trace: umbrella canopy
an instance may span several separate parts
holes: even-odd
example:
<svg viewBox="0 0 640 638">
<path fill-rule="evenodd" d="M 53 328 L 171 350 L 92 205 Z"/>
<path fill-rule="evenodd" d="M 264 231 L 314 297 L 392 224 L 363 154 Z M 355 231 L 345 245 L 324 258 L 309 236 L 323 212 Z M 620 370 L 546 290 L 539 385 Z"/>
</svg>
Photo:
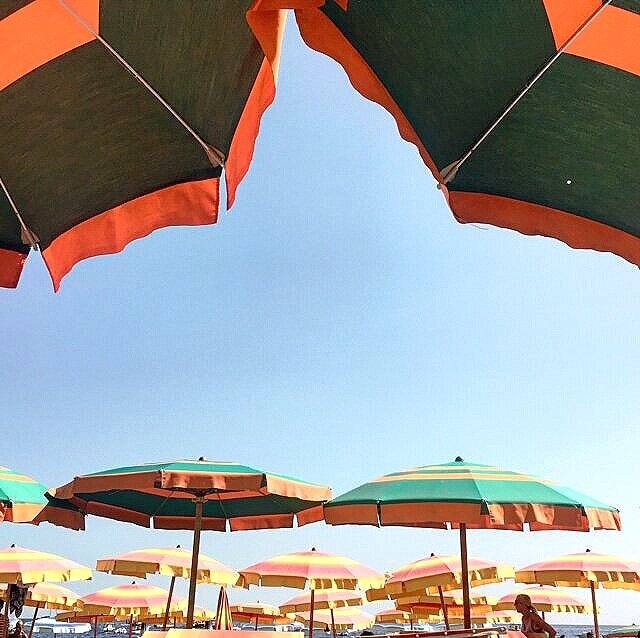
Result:
<svg viewBox="0 0 640 638">
<path fill-rule="evenodd" d="M 612 555 L 600 554 L 588 551 L 581 553 L 559 556 L 532 564 L 517 570 L 515 575 L 518 582 L 590 588 L 591 594 L 595 637 L 600 637 L 595 589 L 600 585 L 607 588 L 620 588 L 640 590 L 640 561 L 636 559 Z"/>
<path fill-rule="evenodd" d="M 362 95 L 384 106 L 396 120 L 401 137 L 415 144 L 458 221 L 487 223 L 528 234 L 554 237 L 573 247 L 611 251 L 640 266 L 640 224 L 636 205 L 640 198 L 640 181 L 636 168 L 640 161 L 640 131 L 633 106 L 640 101 L 640 66 L 634 44 L 640 37 L 640 24 L 635 3 L 606 0 L 536 0 L 519 4 L 506 0 L 488 3 L 419 3 L 282 0 L 282 4 L 295 7 L 300 32 L 309 46 L 334 58 L 343 66 L 351 82 Z"/>
<path fill-rule="evenodd" d="M 404 624 L 411 624 L 411 613 L 395 608 L 390 608 L 377 612 L 375 615 L 375 622 L 383 624 L 387 623 Z"/>
<path fill-rule="evenodd" d="M 384 588 L 394 599 L 412 592 L 440 587 L 444 590 L 457 589 L 461 587 L 463 578 L 461 557 L 452 555 L 439 556 L 433 555 L 412 562 L 393 571 L 386 581 Z M 514 577 L 513 567 L 474 557 L 468 557 L 468 569 L 470 586 L 477 586 L 495 583 Z"/>
<path fill-rule="evenodd" d="M 471 617 L 472 625 L 484 625 L 488 623 L 495 624 L 520 624 L 521 616 L 515 612 L 499 611 L 473 611 Z M 452 610 L 452 618 L 453 622 L 459 622 L 463 620 L 462 608 L 458 608 L 458 610 Z"/>
<path fill-rule="evenodd" d="M 383 476 L 341 495 L 325 505 L 325 520 L 331 524 L 370 524 L 378 526 L 393 525 L 420 527 L 459 527 L 463 578 L 462 583 L 463 591 L 468 591 L 468 578 L 466 528 L 481 528 L 523 530 L 527 525 L 532 531 L 559 529 L 586 531 L 590 529 L 620 529 L 620 517 L 617 509 L 548 480 L 491 466 L 465 462 L 460 456 L 454 462 L 414 468 Z M 470 617 L 468 612 L 465 616 L 465 626 L 470 627 Z"/>
<path fill-rule="evenodd" d="M 109 616 L 119 619 L 138 619 L 146 616 L 164 613 L 168 591 L 148 584 L 131 583 L 109 587 L 81 597 L 83 616 Z M 171 611 L 184 611 L 186 607 L 186 599 L 181 599 L 173 601 Z"/>
<path fill-rule="evenodd" d="M 310 638 L 312 638 L 314 622 L 315 590 L 330 589 L 368 589 L 374 587 L 381 587 L 384 582 L 384 576 L 361 563 L 346 557 L 320 552 L 314 548 L 310 551 L 281 555 L 256 564 L 240 571 L 244 586 L 254 585 L 294 587 L 302 589 L 307 588 L 311 589 L 310 602 Z"/>
<path fill-rule="evenodd" d="M 372 627 L 375 622 L 375 616 L 367 613 L 359 609 L 351 608 L 341 608 L 337 609 L 329 609 L 318 611 L 313 615 L 313 626 L 319 628 L 333 626 L 336 630 L 361 629 Z M 296 615 L 295 619 L 308 625 L 310 622 L 310 612 L 301 612 Z"/>
<path fill-rule="evenodd" d="M 67 588 L 58 584 L 43 582 L 39 582 L 30 586 L 24 601 L 24 605 L 35 607 L 42 607 L 55 610 L 70 610 L 75 607 L 79 599 L 79 595 Z M 2 599 L 6 600 L 7 587 L 2 587 Z"/>
<path fill-rule="evenodd" d="M 0 550 L 0 582 L 5 583 L 23 585 L 41 582 L 59 582 L 90 579 L 92 575 L 91 569 L 70 560 L 54 554 L 13 546 Z"/>
<path fill-rule="evenodd" d="M 314 609 L 322 609 L 337 608 L 351 606 L 360 606 L 364 603 L 363 594 L 359 592 L 346 590 L 316 590 L 314 593 Z M 286 601 L 279 606 L 281 613 L 286 614 L 296 613 L 309 611 L 311 606 L 311 596 L 310 592 L 304 592 Z"/>
<path fill-rule="evenodd" d="M 590 605 L 585 601 L 569 592 L 563 589 L 549 586 L 538 586 L 518 589 L 502 596 L 498 600 L 495 606 L 495 610 L 513 610 L 515 597 L 520 594 L 524 594 L 530 597 L 532 604 L 539 612 L 591 613 L 592 609 Z"/>
<path fill-rule="evenodd" d="M 240 571 L 241 578 L 244 585 L 277 586 L 314 590 L 331 589 L 366 589 L 383 585 L 385 576 L 351 558 L 317 551 L 313 547 L 312 550 L 277 556 L 250 566 Z"/>
<path fill-rule="evenodd" d="M 77 477 L 67 484 L 53 491 L 56 498 L 67 500 L 86 513 L 148 526 L 153 522 L 154 527 L 169 529 L 194 529 L 194 534 L 189 593 L 189 610 L 193 612 L 201 529 L 225 531 L 228 524 L 230 530 L 269 529 L 293 526 L 295 519 L 300 526 L 323 518 L 322 503 L 331 497 L 330 488 L 286 476 L 270 473 L 237 463 L 212 461 L 200 459 L 122 467 Z M 192 622 L 188 612 L 187 626 L 191 628 Z"/>
<path fill-rule="evenodd" d="M 159 574 L 173 577 L 190 578 L 192 551 L 179 546 L 174 548 L 157 548 L 135 550 L 115 556 L 98 559 L 96 565 L 96 570 L 113 574 L 145 578 L 147 574 Z M 225 586 L 235 584 L 239 577 L 239 573 L 213 558 L 200 553 L 198 557 L 197 573 L 196 577 L 199 583 L 210 583 Z"/>
<path fill-rule="evenodd" d="M 255 602 L 235 604 L 229 606 L 232 617 L 236 620 L 253 621 L 256 627 L 260 624 L 268 624 L 272 625 L 287 624 L 291 621 L 277 606 L 266 603 Z"/>
<path fill-rule="evenodd" d="M 215 620 L 215 612 L 211 610 L 198 606 L 194 607 L 194 619 L 200 621 Z M 186 609 L 174 609 L 169 612 L 169 618 L 177 622 L 186 622 Z M 145 623 L 156 623 L 163 622 L 165 613 L 160 614 L 152 614 L 140 617 L 138 620 Z"/>
<path fill-rule="evenodd" d="M 122 250 L 126 244 L 164 226 L 215 223 L 218 214 L 219 182 L 224 164 L 229 206 L 250 163 L 261 115 L 274 98 L 284 12 L 256 10 L 261 0 L 225 0 L 209 4 L 191 0 L 166 6 L 132 2 L 124 7 L 97 0 L 81 2 L 10 3 L 0 15 L 0 57 L 3 61 L 0 85 L 0 284 L 15 287 L 30 247 L 39 248 L 57 290 L 62 277 L 81 259 Z"/>
</svg>

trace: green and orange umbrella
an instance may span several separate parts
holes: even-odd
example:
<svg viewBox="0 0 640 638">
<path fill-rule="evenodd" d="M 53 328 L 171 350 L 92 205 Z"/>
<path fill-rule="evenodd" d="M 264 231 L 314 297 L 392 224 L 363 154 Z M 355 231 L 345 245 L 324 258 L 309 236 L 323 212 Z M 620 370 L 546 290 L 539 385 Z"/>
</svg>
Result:
<svg viewBox="0 0 640 638">
<path fill-rule="evenodd" d="M 263 0 L 234 0 L 222 2 L 132 3 L 117 6 L 101 0 L 20 2 L 7 4 L 0 15 L 0 166 L 0 286 L 16 286 L 29 251 L 40 250 L 56 290 L 65 274 L 81 259 L 120 251 L 130 242 L 165 226 L 211 224 L 217 221 L 223 166 L 227 188 L 227 207 L 232 205 L 237 187 L 250 165 L 262 114 L 274 98 L 285 12 L 264 6 Z"/>
<path fill-rule="evenodd" d="M 600 634 L 595 590 L 599 586 L 606 588 L 620 588 L 640 591 L 640 560 L 633 558 L 592 552 L 588 550 L 581 553 L 558 556 L 526 566 L 516 571 L 516 582 L 590 588 L 591 594 L 595 637 L 599 638 Z"/>
<path fill-rule="evenodd" d="M 281 5 L 295 8 L 300 33 L 309 46 L 335 59 L 346 71 L 353 86 L 365 97 L 383 106 L 395 119 L 401 136 L 415 145 L 458 221 L 487 223 L 525 233 L 556 238 L 572 247 L 610 251 L 640 266 L 640 219 L 636 213 L 640 195 L 640 130 L 635 114 L 640 98 L 640 65 L 635 44 L 640 38 L 637 3 L 623 0 L 549 0 L 476 2 L 411 2 L 339 0 L 282 0 Z"/>
<path fill-rule="evenodd" d="M 369 524 L 379 526 L 393 525 L 434 528 L 458 527 L 460 534 L 460 554 L 462 562 L 462 587 L 465 592 L 465 607 L 468 607 L 468 564 L 466 532 L 467 528 L 522 530 L 527 527 L 531 530 L 562 530 L 585 531 L 592 529 L 620 529 L 620 517 L 617 509 L 549 480 L 496 467 L 466 462 L 458 456 L 454 462 L 413 468 L 383 476 L 339 496 L 325 505 L 325 520 L 330 524 Z M 469 627 L 470 613 L 465 613 L 465 626 Z"/>
<path fill-rule="evenodd" d="M 188 460 L 121 467 L 76 477 L 69 483 L 52 491 L 55 498 L 68 502 L 81 512 L 145 526 L 167 529 L 193 529 L 194 537 L 191 561 L 187 627 L 192 627 L 201 529 L 230 531 L 292 527 L 296 521 L 299 526 L 323 519 L 322 504 L 332 496 L 330 488 L 283 475 L 266 472 L 236 462 L 210 461 L 202 457 L 197 460 Z"/>
<path fill-rule="evenodd" d="M 312 550 L 277 556 L 240 570 L 243 585 L 247 587 L 251 585 L 291 587 L 310 590 L 310 633 L 313 634 L 315 590 L 335 589 L 364 590 L 381 587 L 384 582 L 384 576 L 365 565 L 347 557 L 317 551 L 314 547 Z"/>
<path fill-rule="evenodd" d="M 173 593 L 176 577 L 180 577 L 190 579 L 191 575 L 192 551 L 178 547 L 172 548 L 156 548 L 135 550 L 118 555 L 97 560 L 96 570 L 113 574 L 146 578 L 147 574 L 159 574 L 171 576 L 163 624 L 163 631 L 166 627 L 170 616 L 170 605 Z M 223 586 L 234 585 L 240 577 L 238 573 L 217 560 L 199 553 L 198 558 L 196 577 L 197 582 L 216 584 Z"/>
</svg>

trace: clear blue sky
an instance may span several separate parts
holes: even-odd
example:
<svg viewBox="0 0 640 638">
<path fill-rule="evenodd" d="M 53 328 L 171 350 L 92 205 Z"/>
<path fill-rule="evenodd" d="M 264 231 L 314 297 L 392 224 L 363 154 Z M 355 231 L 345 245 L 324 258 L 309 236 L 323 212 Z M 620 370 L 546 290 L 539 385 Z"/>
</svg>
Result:
<svg viewBox="0 0 640 638">
<path fill-rule="evenodd" d="M 609 254 L 573 250 L 555 240 L 525 237 L 511 231 L 456 223 L 413 146 L 401 140 L 391 116 L 353 91 L 343 71 L 331 60 L 303 47 L 292 19 L 287 30 L 277 100 L 264 117 L 251 170 L 239 189 L 236 206 L 213 227 L 163 229 L 116 255 L 84 261 L 73 270 L 55 296 L 39 256 L 30 258 L 18 290 L 0 292 L 3 352 L 0 380 L 4 463 L 53 486 L 65 483 L 75 475 L 130 463 L 198 457 L 238 461 L 332 486 L 336 495 L 381 474 L 413 466 L 453 460 L 455 456 L 553 478 L 621 508 L 624 532 L 581 533 L 470 532 L 470 553 L 522 565 L 560 553 L 591 549 L 640 556 L 637 541 L 640 525 L 637 470 L 640 369 L 640 274 L 635 266 Z M 458 552 L 456 532 L 316 525 L 299 529 L 227 534 L 205 533 L 201 550 L 239 569 L 277 553 L 311 548 L 348 555 L 385 571 L 430 553 Z M 57 552 L 92 566 L 97 557 L 148 546 L 190 545 L 190 533 L 157 531 L 90 517 L 85 534 L 46 526 L 0 525 L 0 546 L 16 544 Z M 640 592 L 602 592 L 602 622 L 640 622 Z M 230 591 L 231 600 L 284 601 L 293 590 Z M 84 593 L 126 579 L 97 575 L 92 583 L 75 584 Z M 200 602 L 212 607 L 217 590 L 202 586 Z"/>
</svg>

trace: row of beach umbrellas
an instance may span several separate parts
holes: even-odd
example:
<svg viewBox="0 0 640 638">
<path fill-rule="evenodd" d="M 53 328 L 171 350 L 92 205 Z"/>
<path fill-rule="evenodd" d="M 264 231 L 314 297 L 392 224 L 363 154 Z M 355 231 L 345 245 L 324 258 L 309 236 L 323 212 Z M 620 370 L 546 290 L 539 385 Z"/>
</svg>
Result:
<svg viewBox="0 0 640 638">
<path fill-rule="evenodd" d="M 462 561 L 456 556 L 431 556 L 398 568 L 386 577 L 357 561 L 344 557 L 313 550 L 277 556 L 237 572 L 212 558 L 200 554 L 197 569 L 199 582 L 247 587 L 251 585 L 305 588 L 310 590 L 284 603 L 278 608 L 268 605 L 244 604 L 229 608 L 223 588 L 215 615 L 202 609 L 195 612 L 199 619 L 209 614 L 227 627 L 231 625 L 231 612 L 237 618 L 259 621 L 290 622 L 289 614 L 296 614 L 312 628 L 319 624 L 340 628 L 351 622 L 348 618 L 356 618 L 360 610 L 339 611 L 335 618 L 337 608 L 363 605 L 365 595 L 370 602 L 387 598 L 395 601 L 395 611 L 407 611 L 410 618 L 432 619 L 442 613 L 448 629 L 450 618 L 464 618 L 464 593 L 454 590 L 460 588 L 462 579 Z M 113 557 L 97 559 L 96 570 L 122 575 L 144 578 L 149 574 L 170 575 L 172 585 L 169 592 L 149 585 L 119 585 L 79 598 L 67 589 L 48 585 L 52 582 L 91 578 L 91 569 L 58 556 L 14 547 L 0 551 L 0 581 L 15 586 L 36 583 L 28 589 L 24 604 L 58 609 L 77 609 L 79 617 L 96 619 L 128 617 L 129 621 L 162 618 L 165 628 L 169 619 L 186 620 L 186 599 L 171 599 L 175 576 L 190 577 L 191 552 L 183 548 L 137 550 Z M 506 594 L 499 600 L 473 590 L 470 596 L 472 619 L 484 614 L 488 618 L 497 611 L 511 609 L 517 593 L 527 593 L 540 611 L 593 612 L 597 628 L 594 578 L 605 587 L 619 586 L 640 589 L 640 562 L 586 552 L 581 555 L 570 555 L 531 565 L 514 572 L 513 568 L 473 557 L 469 559 L 471 585 L 476 586 L 500 582 L 507 578 L 522 582 L 541 582 L 590 587 L 594 596 L 592 606 L 556 588 L 530 588 Z M 314 610 L 327 610 L 314 618 Z M 367 617 L 361 616 L 354 624 L 362 623 Z"/>
<path fill-rule="evenodd" d="M 469 591 L 471 573 L 467 549 L 467 530 L 479 528 L 518 530 L 562 530 L 621 529 L 618 509 L 552 481 L 491 466 L 465 462 L 460 456 L 450 463 L 417 467 L 383 476 L 362 485 L 334 499 L 328 487 L 230 462 L 201 459 L 120 467 L 77 477 L 61 487 L 47 491 L 43 485 L 8 470 L 0 472 L 0 501 L 4 519 L 14 521 L 47 521 L 76 529 L 83 529 L 86 515 L 90 514 L 157 528 L 193 530 L 193 546 L 189 574 L 190 578 L 186 625 L 192 627 L 201 530 L 226 531 L 290 527 L 323 520 L 332 525 L 358 524 L 445 528 L 457 528 L 459 532 L 464 626 L 471 627 L 471 607 Z M 34 507 L 27 516 L 25 509 L 28 487 L 33 494 Z M 254 576 L 253 583 L 269 584 L 269 575 Z M 356 588 L 348 584 L 332 582 L 331 587 Z M 376 587 L 371 581 L 365 588 Z"/>
</svg>

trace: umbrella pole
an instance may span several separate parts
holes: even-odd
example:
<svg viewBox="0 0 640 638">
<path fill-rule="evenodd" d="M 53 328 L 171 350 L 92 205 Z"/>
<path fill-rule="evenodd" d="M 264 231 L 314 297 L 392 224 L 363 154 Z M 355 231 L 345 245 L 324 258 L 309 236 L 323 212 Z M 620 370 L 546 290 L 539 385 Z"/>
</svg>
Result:
<svg viewBox="0 0 640 638">
<path fill-rule="evenodd" d="M 330 608 L 331 621 L 332 633 L 333 638 L 337 638 L 336 633 L 335 623 L 334 612 L 333 608 Z"/>
<path fill-rule="evenodd" d="M 257 632 L 258 628 L 258 614 L 256 614 L 255 621 L 255 629 Z"/>
<path fill-rule="evenodd" d="M 94 638 L 97 638 L 98 618 L 98 616 L 95 616 L 94 619 Z"/>
<path fill-rule="evenodd" d="M 596 602 L 595 585 L 594 581 L 590 581 L 591 596 L 593 609 L 594 633 L 595 638 L 600 638 L 599 626 L 597 610 Z"/>
<path fill-rule="evenodd" d="M 38 611 L 41 605 L 41 601 L 38 601 L 35 608 L 30 628 L 28 636 L 28 638 L 31 638 L 32 636 L 33 631 Z"/>
<path fill-rule="evenodd" d="M 132 638 L 132 632 L 133 618 L 133 614 L 130 615 L 129 624 L 129 629 L 128 638 Z"/>
<path fill-rule="evenodd" d="M 203 505 L 205 500 L 203 496 L 196 496 L 194 500 L 195 506 L 195 511 L 194 530 L 192 556 L 188 601 L 188 606 L 186 624 L 186 629 L 192 629 L 195 603 L 196 584 L 199 552 L 201 527 L 203 510 Z"/>
<path fill-rule="evenodd" d="M 410 617 L 410 630 L 413 631 L 413 614 L 411 614 Z"/>
<path fill-rule="evenodd" d="M 463 603 L 464 611 L 464 629 L 471 629 L 470 595 L 469 590 L 469 583 L 468 560 L 466 534 L 466 524 L 461 522 L 459 527 L 460 535 L 460 550 L 461 556 L 462 578 Z"/>
<path fill-rule="evenodd" d="M 310 608 L 309 631 L 309 638 L 313 638 L 313 624 L 314 610 L 315 590 L 311 588 L 310 595 Z"/>
<path fill-rule="evenodd" d="M 445 602 L 442 587 L 438 585 L 438 592 L 440 600 L 441 607 L 444 619 L 445 627 L 447 631 L 450 630 L 450 626 L 448 616 L 447 606 Z"/>
<path fill-rule="evenodd" d="M 8 638 L 9 632 L 9 618 L 10 596 L 10 589 L 8 586 L 7 593 L 7 599 L 4 606 L 4 631 L 3 633 L 4 637 Z"/>
<path fill-rule="evenodd" d="M 172 576 L 170 583 L 167 600 L 164 617 L 162 630 L 166 631 L 168 621 L 170 612 L 170 608 L 174 586 L 176 577 Z"/>
</svg>

